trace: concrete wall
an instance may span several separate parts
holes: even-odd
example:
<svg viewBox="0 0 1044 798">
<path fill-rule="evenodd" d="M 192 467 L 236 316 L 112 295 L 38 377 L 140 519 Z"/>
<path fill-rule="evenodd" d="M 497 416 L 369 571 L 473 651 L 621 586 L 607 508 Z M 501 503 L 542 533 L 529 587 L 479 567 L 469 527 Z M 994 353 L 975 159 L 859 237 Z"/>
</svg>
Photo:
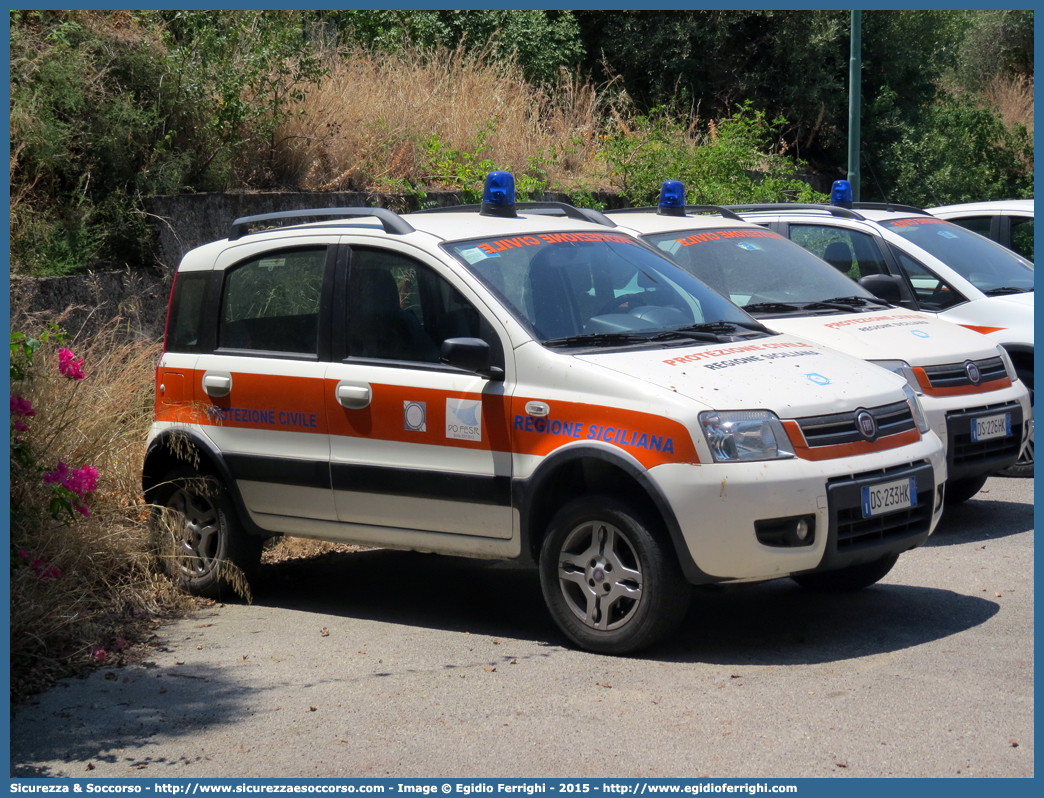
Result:
<svg viewBox="0 0 1044 798">
<path fill-rule="evenodd" d="M 415 196 L 353 192 L 323 193 L 279 192 L 275 193 L 209 193 L 153 197 L 147 201 L 147 209 L 154 219 L 156 234 L 156 262 L 139 268 L 54 278 L 11 278 L 12 326 L 31 327 L 45 321 L 56 321 L 72 335 L 89 335 L 100 326 L 117 320 L 130 336 L 156 338 L 163 335 L 168 298 L 173 275 L 184 253 L 197 246 L 227 237 L 232 222 L 238 218 L 265 213 L 312 208 L 380 206 L 404 213 L 418 209 Z M 429 192 L 425 204 L 438 206 L 461 204 L 462 198 L 458 192 Z M 598 191 L 593 198 L 611 209 L 625 207 L 619 196 Z M 822 192 L 830 191 L 828 175 L 817 183 L 814 176 L 801 176 Z M 549 194 L 544 199 L 568 201 L 567 195 Z"/>
</svg>

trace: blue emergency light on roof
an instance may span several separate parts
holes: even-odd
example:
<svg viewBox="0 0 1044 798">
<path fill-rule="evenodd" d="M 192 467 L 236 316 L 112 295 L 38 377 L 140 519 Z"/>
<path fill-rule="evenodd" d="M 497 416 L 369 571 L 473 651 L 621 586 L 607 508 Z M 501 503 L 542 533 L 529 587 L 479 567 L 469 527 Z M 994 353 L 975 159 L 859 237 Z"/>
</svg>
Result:
<svg viewBox="0 0 1044 798">
<path fill-rule="evenodd" d="M 665 180 L 661 188 L 658 213 L 662 215 L 685 216 L 685 188 L 683 182 L 676 180 Z"/>
<path fill-rule="evenodd" d="M 830 204 L 850 208 L 853 202 L 853 193 L 851 183 L 847 180 L 837 180 L 832 185 Z"/>
<path fill-rule="evenodd" d="M 484 187 L 482 204 L 480 214 L 502 217 L 516 217 L 515 204 L 516 198 L 514 177 L 510 172 L 500 171 L 491 171 L 487 176 Z"/>
</svg>

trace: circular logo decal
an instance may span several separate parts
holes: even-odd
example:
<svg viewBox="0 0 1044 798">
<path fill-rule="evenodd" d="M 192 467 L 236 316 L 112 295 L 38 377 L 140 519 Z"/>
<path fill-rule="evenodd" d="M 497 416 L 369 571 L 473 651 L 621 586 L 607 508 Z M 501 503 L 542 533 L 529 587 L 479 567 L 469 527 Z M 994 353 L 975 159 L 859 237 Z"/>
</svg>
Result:
<svg viewBox="0 0 1044 798">
<path fill-rule="evenodd" d="M 426 403 L 422 402 L 414 402 L 408 401 L 404 403 L 404 425 L 406 430 L 426 432 Z"/>
<path fill-rule="evenodd" d="M 966 361 L 965 366 L 965 372 L 970 382 L 974 385 L 978 385 L 981 379 L 981 373 L 976 364 L 970 361 Z"/>
<path fill-rule="evenodd" d="M 876 421 L 872 414 L 865 410 L 859 410 L 856 415 L 856 420 L 860 434 L 868 441 L 872 441 L 876 438 L 878 430 Z"/>
</svg>

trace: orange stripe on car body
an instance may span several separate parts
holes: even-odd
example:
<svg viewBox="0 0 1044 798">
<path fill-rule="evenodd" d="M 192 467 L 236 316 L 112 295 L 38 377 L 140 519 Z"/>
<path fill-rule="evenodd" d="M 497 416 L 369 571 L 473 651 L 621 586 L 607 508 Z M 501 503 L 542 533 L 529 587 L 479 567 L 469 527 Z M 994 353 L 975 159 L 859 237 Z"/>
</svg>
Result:
<svg viewBox="0 0 1044 798">
<path fill-rule="evenodd" d="M 967 385 L 948 387 L 933 387 L 930 380 L 922 367 L 913 367 L 914 373 L 920 386 L 925 394 L 934 397 L 943 397 L 980 394 L 1004 389 L 1011 386 L 1012 382 L 1007 376 L 975 385 Z"/>
<path fill-rule="evenodd" d="M 343 408 L 333 398 L 338 381 L 333 379 L 233 373 L 231 395 L 215 399 L 200 391 L 194 397 L 187 388 L 181 398 L 156 393 L 156 420 L 238 428 L 302 432 L 543 456 L 573 441 L 602 441 L 628 452 L 647 469 L 666 463 L 700 463 L 688 429 L 680 422 L 654 414 L 597 405 L 549 400 L 551 414 L 545 418 L 535 418 L 524 411 L 529 398 L 507 397 L 501 394 L 456 392 L 436 389 L 370 383 L 372 398 L 366 409 Z M 481 440 L 475 441 L 447 437 L 447 400 L 480 401 Z M 406 429 L 405 405 L 414 402 L 424 402 L 426 419 L 424 431 Z M 314 426 L 281 423 L 285 413 L 311 413 L 310 408 L 317 408 Z M 177 369 L 187 385 L 197 385 L 202 378 L 202 370 Z M 157 388 L 166 376 L 158 370 Z"/>
<path fill-rule="evenodd" d="M 986 326 L 982 326 L 963 324 L 961 326 L 979 333 L 986 335 L 1003 330 L 1007 328 Z"/>
<path fill-rule="evenodd" d="M 795 454 L 798 458 L 810 461 L 817 461 L 850 457 L 883 451 L 919 442 L 921 438 L 919 431 L 915 429 L 880 438 L 875 441 L 861 441 L 817 447 L 809 447 L 797 421 L 786 420 L 782 422 L 794 449 Z"/>
</svg>

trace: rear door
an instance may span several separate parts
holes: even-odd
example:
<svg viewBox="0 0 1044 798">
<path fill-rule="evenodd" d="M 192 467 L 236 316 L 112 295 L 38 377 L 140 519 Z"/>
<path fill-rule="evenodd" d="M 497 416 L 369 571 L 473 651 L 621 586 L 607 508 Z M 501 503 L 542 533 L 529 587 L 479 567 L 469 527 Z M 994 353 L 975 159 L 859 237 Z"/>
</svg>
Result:
<svg viewBox="0 0 1044 798">
<path fill-rule="evenodd" d="M 251 514 L 282 517 L 277 519 L 256 518 L 262 527 L 293 531 L 291 518 L 336 519 L 329 475 L 329 435 L 323 380 L 329 355 L 330 300 L 323 301 L 332 288 L 336 255 L 336 237 L 326 236 L 271 243 L 249 242 L 225 251 L 217 260 L 215 274 L 220 296 L 213 306 L 216 317 L 216 341 L 196 361 L 193 377 L 193 400 L 206 418 L 207 433 L 222 453 Z"/>
</svg>

